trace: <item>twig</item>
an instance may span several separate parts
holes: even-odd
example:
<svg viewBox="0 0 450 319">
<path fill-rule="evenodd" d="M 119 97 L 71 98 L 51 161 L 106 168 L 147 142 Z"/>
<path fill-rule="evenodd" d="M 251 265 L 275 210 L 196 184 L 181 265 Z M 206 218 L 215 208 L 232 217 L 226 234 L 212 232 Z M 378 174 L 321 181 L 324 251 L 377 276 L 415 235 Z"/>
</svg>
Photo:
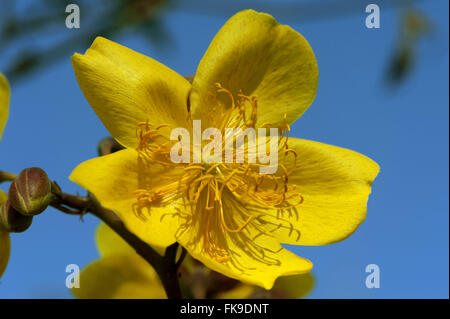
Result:
<svg viewBox="0 0 450 319">
<path fill-rule="evenodd" d="M 182 251 L 179 259 L 176 263 L 176 267 L 179 268 L 184 260 L 184 258 L 185 258 L 187 254 L 187 250 L 183 247 L 182 246 Z"/>
<path fill-rule="evenodd" d="M 175 250 L 175 254 L 178 247 L 177 242 L 167 248 L 165 256 L 161 256 L 149 245 L 143 241 L 133 233 L 128 230 L 123 222 L 114 211 L 104 208 L 91 193 L 86 197 L 77 196 L 61 192 L 56 192 L 57 204 L 53 206 L 57 209 L 61 207 L 69 207 L 77 210 L 82 214 L 89 212 L 100 219 L 119 235 L 123 239 L 141 256 L 153 267 L 158 274 L 164 287 L 168 298 L 173 299 L 178 299 L 182 298 L 181 292 L 178 280 L 178 266 L 173 257 L 172 251 Z"/>
<path fill-rule="evenodd" d="M 180 258 L 176 263 L 176 256 L 179 245 L 176 243 L 167 248 L 165 256 L 160 255 L 149 245 L 127 229 L 125 225 L 115 212 L 102 206 L 92 193 L 85 197 L 68 194 L 63 192 L 56 182 L 52 182 L 52 192 L 55 196 L 51 206 L 65 214 L 82 216 L 88 212 L 100 219 L 112 229 L 155 269 L 159 276 L 166 292 L 167 297 L 171 299 L 178 299 L 182 298 L 181 291 L 178 280 L 178 269 L 186 252 L 183 251 Z M 8 172 L 0 171 L 0 181 L 13 181 L 16 175 Z"/>
<path fill-rule="evenodd" d="M 0 183 L 14 180 L 17 176 L 16 174 L 11 173 L 3 171 L 0 170 Z"/>
</svg>

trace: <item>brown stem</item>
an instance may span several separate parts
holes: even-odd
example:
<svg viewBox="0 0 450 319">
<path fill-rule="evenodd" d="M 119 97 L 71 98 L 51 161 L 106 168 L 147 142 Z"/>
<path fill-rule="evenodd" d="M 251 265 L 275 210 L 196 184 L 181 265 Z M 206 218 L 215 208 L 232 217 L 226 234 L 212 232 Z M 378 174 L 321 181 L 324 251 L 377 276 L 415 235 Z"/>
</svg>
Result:
<svg viewBox="0 0 450 319">
<path fill-rule="evenodd" d="M 182 251 L 179 259 L 176 263 L 177 268 L 179 268 L 181 265 L 183 261 L 187 254 L 187 250 L 183 247 L 182 246 Z"/>
<path fill-rule="evenodd" d="M 55 196 L 51 206 L 66 214 L 82 216 L 86 213 L 90 213 L 100 219 L 119 235 L 124 240 L 142 257 L 155 269 L 159 276 L 166 292 L 167 297 L 171 299 L 178 299 L 182 298 L 181 290 L 179 285 L 178 276 L 178 269 L 185 255 L 184 249 L 177 263 L 176 256 L 179 245 L 176 243 L 168 247 L 164 256 L 159 255 L 153 248 L 133 233 L 128 230 L 123 222 L 114 211 L 104 208 L 95 197 L 94 195 L 90 194 L 86 197 L 72 195 L 63 192 L 55 181 L 52 185 L 52 192 Z M 0 171 L 0 182 L 5 181 L 11 181 L 15 179 L 16 175 L 11 173 Z"/>
<path fill-rule="evenodd" d="M 177 251 L 178 243 L 168 247 L 164 257 L 160 256 L 152 247 L 143 241 L 133 233 L 128 230 L 122 220 L 111 210 L 104 208 L 92 194 L 87 197 L 76 196 L 56 191 L 55 194 L 57 199 L 52 206 L 58 209 L 62 207 L 69 207 L 78 210 L 79 214 L 81 215 L 89 212 L 100 219 L 125 240 L 141 256 L 153 267 L 158 274 L 164 287 L 168 298 L 173 299 L 178 299 L 182 298 L 181 292 L 178 280 L 178 266 L 173 256 L 173 251 Z M 72 209 L 70 212 L 75 213 Z"/>
<path fill-rule="evenodd" d="M 166 248 L 165 255 L 162 261 L 160 278 L 164 286 L 168 288 L 170 291 L 166 290 L 166 293 L 171 295 L 176 299 L 182 299 L 181 290 L 179 285 L 178 274 L 178 270 L 179 266 L 176 262 L 176 257 L 179 245 L 175 243 L 170 246 Z"/>
</svg>

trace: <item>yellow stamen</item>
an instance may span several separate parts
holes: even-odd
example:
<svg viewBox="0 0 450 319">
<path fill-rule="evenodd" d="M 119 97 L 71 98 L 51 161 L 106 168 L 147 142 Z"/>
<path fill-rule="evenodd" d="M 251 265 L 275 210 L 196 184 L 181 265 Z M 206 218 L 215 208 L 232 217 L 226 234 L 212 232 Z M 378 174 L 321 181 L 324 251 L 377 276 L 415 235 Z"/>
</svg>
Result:
<svg viewBox="0 0 450 319">
<path fill-rule="evenodd" d="M 279 168 L 277 173 L 272 175 L 260 175 L 259 168 L 264 165 L 260 163 L 250 163 L 236 164 L 236 154 L 233 153 L 233 163 L 173 163 L 170 158 L 170 151 L 175 142 L 169 140 L 170 128 L 168 124 L 153 125 L 149 121 L 138 123 L 136 134 L 138 141 L 138 150 L 142 163 L 150 168 L 156 165 L 168 168 L 181 168 L 174 177 L 173 171 L 165 176 L 157 176 L 164 182 L 149 189 L 139 189 L 134 192 L 139 209 L 146 208 L 150 209 L 152 205 L 163 205 L 172 203 L 179 198 L 185 198 L 187 206 L 173 213 L 185 220 L 178 232 L 183 233 L 186 229 L 196 227 L 198 233 L 192 245 L 201 244 L 204 252 L 221 263 L 231 262 L 236 267 L 243 267 L 233 261 L 227 238 L 231 236 L 247 236 L 251 232 L 245 230 L 250 227 L 257 231 L 259 235 L 268 234 L 262 225 L 271 225 L 275 227 L 272 232 L 288 227 L 284 221 L 281 213 L 276 215 L 277 222 L 269 220 L 263 210 L 272 209 L 282 212 L 289 212 L 303 202 L 303 196 L 288 186 L 289 176 L 296 167 L 297 153 L 288 147 L 289 132 L 290 128 L 285 114 L 283 127 L 279 128 L 278 156 L 279 160 Z M 258 103 L 255 96 L 248 97 L 240 91 L 235 98 L 231 92 L 216 82 L 217 94 L 225 94 L 229 100 L 229 106 L 219 101 L 215 94 L 211 95 L 216 104 L 211 119 L 212 127 L 218 128 L 224 137 L 226 128 L 239 128 L 244 131 L 248 128 L 256 128 Z M 246 249 L 253 257 L 270 264 L 278 261 L 268 259 L 263 248 L 249 237 L 246 242 Z M 292 167 L 286 167 L 287 159 L 293 155 Z M 290 233 L 299 232 L 290 224 L 289 229 Z M 260 127 L 270 127 L 272 123 L 265 123 Z M 225 140 L 222 143 L 223 152 L 227 146 Z M 230 199 L 232 204 L 225 203 Z M 189 115 L 188 121 L 193 122 Z"/>
</svg>

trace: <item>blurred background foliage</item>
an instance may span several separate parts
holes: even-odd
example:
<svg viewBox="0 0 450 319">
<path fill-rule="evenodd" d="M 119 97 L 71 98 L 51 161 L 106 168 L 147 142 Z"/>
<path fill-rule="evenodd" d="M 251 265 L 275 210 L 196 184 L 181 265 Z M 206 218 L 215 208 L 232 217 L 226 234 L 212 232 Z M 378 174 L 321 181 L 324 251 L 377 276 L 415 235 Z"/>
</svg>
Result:
<svg viewBox="0 0 450 319">
<path fill-rule="evenodd" d="M 361 14 L 368 3 L 360 0 L 347 0 L 293 1 L 274 4 L 261 0 L 242 0 L 219 1 L 184 0 L 80 0 L 76 1 L 54 0 L 33 1 L 28 8 L 17 10 L 14 0 L 1 0 L 2 6 L 0 13 L 0 61 L 4 62 L 0 67 L 12 83 L 19 81 L 28 75 L 71 55 L 78 47 L 88 47 L 96 36 L 112 37 L 119 33 L 134 32 L 140 33 L 154 45 L 164 48 L 169 48 L 173 39 L 165 27 L 165 11 L 175 9 L 206 15 L 218 15 L 227 17 L 244 8 L 256 8 L 288 21 L 319 21 L 323 19 L 336 19 L 354 14 Z M 385 0 L 376 2 L 385 9 L 400 6 L 398 37 L 397 44 L 393 47 L 390 60 L 386 61 L 386 83 L 391 86 L 401 84 L 407 77 L 419 59 L 415 49 L 419 42 L 425 37 L 433 34 L 432 21 L 420 11 L 414 8 L 414 0 Z M 68 30 L 61 27 L 68 14 L 64 10 L 71 1 L 80 7 L 82 28 Z M 34 44 L 39 39 L 56 36 L 57 40 L 50 47 L 41 48 Z M 26 41 L 19 41 L 25 37 Z"/>
</svg>

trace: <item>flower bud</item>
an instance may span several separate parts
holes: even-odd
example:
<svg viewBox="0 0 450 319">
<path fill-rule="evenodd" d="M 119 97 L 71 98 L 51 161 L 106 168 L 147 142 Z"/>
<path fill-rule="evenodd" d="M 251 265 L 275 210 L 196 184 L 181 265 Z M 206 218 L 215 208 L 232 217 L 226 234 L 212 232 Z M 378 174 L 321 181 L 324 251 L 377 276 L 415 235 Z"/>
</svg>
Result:
<svg viewBox="0 0 450 319">
<path fill-rule="evenodd" d="M 106 137 L 99 142 L 98 147 L 98 152 L 99 156 L 102 156 L 110 154 L 124 149 L 124 147 L 120 144 L 112 137 Z"/>
<path fill-rule="evenodd" d="M 9 191 L 9 199 L 12 207 L 23 215 L 30 216 L 38 215 L 44 211 L 52 201 L 53 197 L 51 190 L 51 183 L 45 171 L 39 168 L 33 167 L 35 168 L 28 168 L 23 170 L 19 175 L 11 184 Z"/>
<path fill-rule="evenodd" d="M 14 209 L 11 205 L 9 200 L 8 200 L 0 206 L 0 230 L 3 230 L 7 232 L 11 232 L 18 233 L 23 232 L 31 226 L 33 217 L 31 216 L 27 216 L 23 215 Z"/>
</svg>

